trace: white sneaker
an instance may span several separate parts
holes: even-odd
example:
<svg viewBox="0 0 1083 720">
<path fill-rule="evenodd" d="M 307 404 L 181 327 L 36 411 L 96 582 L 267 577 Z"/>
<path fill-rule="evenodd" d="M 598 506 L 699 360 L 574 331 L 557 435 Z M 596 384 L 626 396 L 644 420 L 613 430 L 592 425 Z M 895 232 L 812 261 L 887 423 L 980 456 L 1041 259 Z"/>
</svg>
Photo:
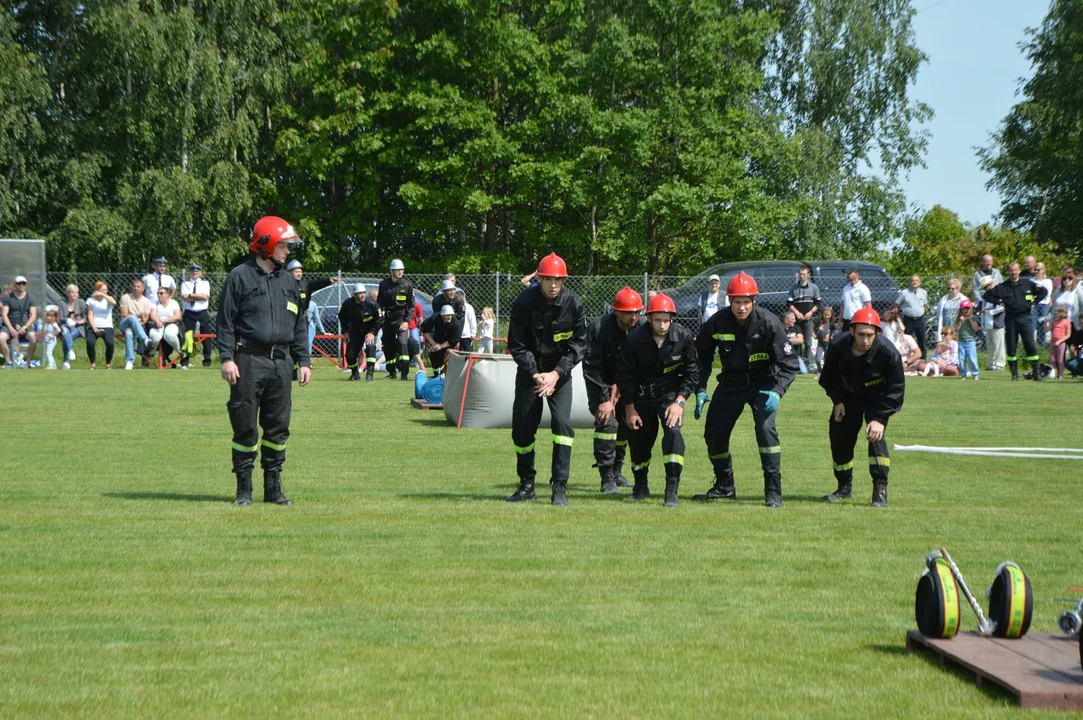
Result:
<svg viewBox="0 0 1083 720">
<path fill-rule="evenodd" d="M 71 368 L 70 363 L 66 361 L 63 364 L 62 368 L 65 370 L 70 370 Z"/>
<path fill-rule="evenodd" d="M 125 370 L 129 370 L 129 371 L 133 369 L 133 362 L 129 361 L 125 363 Z"/>
<path fill-rule="evenodd" d="M 74 351 L 75 350 L 69 350 L 67 356 L 67 361 L 74 361 L 76 358 Z"/>
</svg>

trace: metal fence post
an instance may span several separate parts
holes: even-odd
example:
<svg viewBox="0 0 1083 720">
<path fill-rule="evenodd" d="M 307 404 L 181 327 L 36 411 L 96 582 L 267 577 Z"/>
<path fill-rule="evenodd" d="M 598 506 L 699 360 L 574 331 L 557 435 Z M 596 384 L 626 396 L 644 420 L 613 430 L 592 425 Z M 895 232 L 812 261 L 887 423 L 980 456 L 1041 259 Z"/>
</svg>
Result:
<svg viewBox="0 0 1083 720">
<path fill-rule="evenodd" d="M 648 289 L 648 273 L 644 271 L 643 276 L 643 293 L 642 295 L 644 303 L 646 303 L 649 290 Z"/>
<path fill-rule="evenodd" d="M 498 270 L 495 274 L 495 288 L 494 311 L 495 316 L 494 323 L 494 335 L 499 337 L 500 333 L 499 329 L 500 321 L 500 284 L 499 280 L 500 276 L 500 272 Z"/>
</svg>

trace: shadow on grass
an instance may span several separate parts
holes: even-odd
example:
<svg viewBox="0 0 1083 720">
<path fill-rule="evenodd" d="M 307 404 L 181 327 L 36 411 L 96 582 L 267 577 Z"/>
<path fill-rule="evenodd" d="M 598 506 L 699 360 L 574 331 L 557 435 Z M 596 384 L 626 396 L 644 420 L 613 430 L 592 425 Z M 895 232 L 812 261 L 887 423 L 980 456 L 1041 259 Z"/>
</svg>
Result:
<svg viewBox="0 0 1083 720">
<path fill-rule="evenodd" d="M 1006 689 L 990 681 L 986 681 L 978 686 L 975 673 L 965 668 L 955 664 L 946 657 L 942 666 L 939 654 L 930 651 L 909 649 L 902 645 L 873 644 L 865 647 L 882 654 L 898 657 L 911 656 L 923 661 L 929 666 L 946 672 L 963 682 L 977 687 L 979 691 L 989 699 L 1013 706 L 1017 704 L 1015 695 Z"/>
<path fill-rule="evenodd" d="M 441 426 L 444 427 L 452 427 L 442 415 L 434 416 L 409 418 L 410 422 L 426 426 L 433 427 Z"/>
<path fill-rule="evenodd" d="M 106 497 L 127 500 L 159 500 L 193 502 L 233 502 L 235 496 L 225 496 L 205 494 L 191 494 L 160 492 L 111 492 L 102 494 Z"/>
<path fill-rule="evenodd" d="M 405 500 L 440 500 L 492 502 L 499 501 L 504 503 L 504 495 L 496 493 L 491 494 L 469 493 L 441 492 L 433 492 L 429 493 L 410 493 L 400 494 L 398 497 Z"/>
</svg>

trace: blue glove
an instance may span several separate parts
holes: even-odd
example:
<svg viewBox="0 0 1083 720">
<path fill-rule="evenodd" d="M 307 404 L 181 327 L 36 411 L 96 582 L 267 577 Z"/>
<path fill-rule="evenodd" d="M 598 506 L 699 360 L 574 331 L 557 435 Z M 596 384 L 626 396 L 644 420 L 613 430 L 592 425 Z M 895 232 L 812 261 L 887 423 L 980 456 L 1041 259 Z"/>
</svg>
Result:
<svg viewBox="0 0 1083 720">
<path fill-rule="evenodd" d="M 703 407 L 710 399 L 706 392 L 697 392 L 696 399 L 696 403 L 694 417 L 697 421 L 701 418 Z"/>
<path fill-rule="evenodd" d="M 760 394 L 765 394 L 767 397 L 764 406 L 767 412 L 775 412 L 778 408 L 780 399 L 780 395 L 774 391 L 760 391 Z"/>
</svg>

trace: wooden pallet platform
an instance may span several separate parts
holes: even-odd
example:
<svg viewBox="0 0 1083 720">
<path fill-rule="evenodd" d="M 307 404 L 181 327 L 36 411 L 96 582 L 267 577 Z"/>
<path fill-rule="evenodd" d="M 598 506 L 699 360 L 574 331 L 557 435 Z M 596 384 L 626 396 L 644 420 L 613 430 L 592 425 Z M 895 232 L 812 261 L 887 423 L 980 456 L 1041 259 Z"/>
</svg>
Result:
<svg viewBox="0 0 1083 720">
<path fill-rule="evenodd" d="M 443 404 L 434 404 L 426 402 L 422 399 L 415 398 L 410 401 L 412 406 L 418 409 L 429 410 L 443 410 Z"/>
<path fill-rule="evenodd" d="M 988 682 L 1001 686 L 1016 696 L 1020 707 L 1083 711 L 1083 670 L 1080 665 L 1079 639 L 1044 633 L 1029 633 L 1021 639 L 982 638 L 975 632 L 959 633 L 955 638 L 946 640 L 925 637 L 916 630 L 908 630 L 906 638 L 907 649 L 932 651 L 938 655 L 941 666 L 952 663 L 975 673 L 977 685 Z"/>
</svg>

